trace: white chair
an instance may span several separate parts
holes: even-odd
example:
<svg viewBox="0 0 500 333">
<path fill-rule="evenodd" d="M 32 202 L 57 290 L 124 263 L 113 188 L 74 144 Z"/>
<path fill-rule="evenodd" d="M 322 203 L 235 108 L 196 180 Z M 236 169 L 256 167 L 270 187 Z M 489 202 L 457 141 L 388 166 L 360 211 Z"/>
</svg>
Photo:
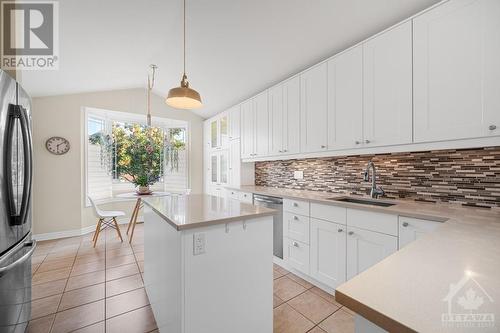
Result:
<svg viewBox="0 0 500 333">
<path fill-rule="evenodd" d="M 125 216 L 125 213 L 121 211 L 105 211 L 98 208 L 93 199 L 89 196 L 89 200 L 93 206 L 95 215 L 99 218 L 93 238 L 94 246 L 95 248 L 100 232 L 108 227 L 113 228 L 116 230 L 121 241 L 123 241 L 121 234 L 120 229 L 117 222 L 116 217 Z"/>
</svg>

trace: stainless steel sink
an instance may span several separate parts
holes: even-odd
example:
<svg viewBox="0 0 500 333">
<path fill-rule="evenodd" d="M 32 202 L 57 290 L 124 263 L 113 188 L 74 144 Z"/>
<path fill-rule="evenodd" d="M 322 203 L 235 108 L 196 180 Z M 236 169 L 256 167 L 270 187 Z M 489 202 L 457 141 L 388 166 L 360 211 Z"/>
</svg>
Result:
<svg viewBox="0 0 500 333">
<path fill-rule="evenodd" d="M 345 197 L 337 198 L 339 197 L 335 198 L 328 198 L 327 200 L 352 203 L 360 204 L 377 206 L 382 207 L 388 207 L 393 206 L 396 204 L 387 202 L 375 200 L 356 198 Z"/>
</svg>

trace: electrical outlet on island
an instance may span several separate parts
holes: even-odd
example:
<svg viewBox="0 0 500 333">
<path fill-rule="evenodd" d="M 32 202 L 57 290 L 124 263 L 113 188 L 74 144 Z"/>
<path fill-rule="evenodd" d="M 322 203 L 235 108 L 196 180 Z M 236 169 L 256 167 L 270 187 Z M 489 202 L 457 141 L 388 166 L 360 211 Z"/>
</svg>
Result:
<svg viewBox="0 0 500 333">
<path fill-rule="evenodd" d="M 206 252 L 206 242 L 205 233 L 195 233 L 193 236 L 193 255 L 198 255 L 202 254 Z"/>
</svg>

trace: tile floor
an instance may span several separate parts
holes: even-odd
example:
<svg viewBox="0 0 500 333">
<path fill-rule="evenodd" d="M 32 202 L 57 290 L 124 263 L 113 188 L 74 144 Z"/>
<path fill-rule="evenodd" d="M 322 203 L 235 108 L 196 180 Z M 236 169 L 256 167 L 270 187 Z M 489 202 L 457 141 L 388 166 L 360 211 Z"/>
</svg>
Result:
<svg viewBox="0 0 500 333">
<path fill-rule="evenodd" d="M 156 325 L 143 284 L 144 258 L 144 244 L 143 225 L 138 225 L 135 232 L 133 244 L 129 245 L 128 241 L 120 242 L 114 230 L 107 230 L 101 235 L 95 250 L 92 246 L 92 233 L 84 236 L 39 243 L 33 259 L 32 318 L 28 326 L 28 333 L 62 333 L 66 332 L 93 333 L 138 333 L 157 332 Z M 274 265 L 274 333 L 334 333 L 354 332 L 353 313 L 336 302 L 333 296 L 313 286 L 309 283 L 280 267 Z M 126 226 L 122 226 L 122 235 L 126 238 L 125 232 Z"/>
</svg>

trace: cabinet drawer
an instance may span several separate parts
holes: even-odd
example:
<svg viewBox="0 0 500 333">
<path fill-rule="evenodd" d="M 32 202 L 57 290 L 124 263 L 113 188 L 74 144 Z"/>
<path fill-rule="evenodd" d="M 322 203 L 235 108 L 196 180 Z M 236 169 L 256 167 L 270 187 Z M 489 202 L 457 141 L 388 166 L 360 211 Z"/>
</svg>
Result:
<svg viewBox="0 0 500 333">
<path fill-rule="evenodd" d="M 309 245 L 298 241 L 292 240 L 285 238 L 286 250 L 285 248 L 286 254 L 286 260 L 288 261 L 289 265 L 305 274 L 309 274 L 309 256 L 310 250 Z"/>
<path fill-rule="evenodd" d="M 314 218 L 325 220 L 336 223 L 346 224 L 346 215 L 347 209 L 343 207 L 313 203 L 311 203 L 310 212 L 311 217 Z"/>
<path fill-rule="evenodd" d="M 307 216 L 311 215 L 310 214 L 310 210 L 309 207 L 310 205 L 308 201 L 304 201 L 288 199 L 284 199 L 283 202 L 283 207 L 284 211 L 290 212 L 296 214 Z"/>
<path fill-rule="evenodd" d="M 367 211 L 354 209 L 347 209 L 347 225 L 390 235 L 397 236 L 398 234 L 398 216 L 396 215 L 374 212 Z"/>
<path fill-rule="evenodd" d="M 252 193 L 244 192 L 239 192 L 239 193 L 238 197 L 240 201 L 247 203 L 253 204 L 253 195 Z"/>
<path fill-rule="evenodd" d="M 290 239 L 299 241 L 304 243 L 309 244 L 310 222 L 310 218 L 300 215 L 295 214 L 288 212 L 284 212 L 284 225 L 283 223 L 284 230 L 284 236 Z"/>
<path fill-rule="evenodd" d="M 237 191 L 228 189 L 227 192 L 227 197 L 232 199 L 239 200 L 239 192 Z"/>
<path fill-rule="evenodd" d="M 441 225 L 441 222 L 432 221 L 400 216 L 399 219 L 399 249 L 414 241 L 418 238 L 432 231 L 440 225 Z"/>
</svg>

